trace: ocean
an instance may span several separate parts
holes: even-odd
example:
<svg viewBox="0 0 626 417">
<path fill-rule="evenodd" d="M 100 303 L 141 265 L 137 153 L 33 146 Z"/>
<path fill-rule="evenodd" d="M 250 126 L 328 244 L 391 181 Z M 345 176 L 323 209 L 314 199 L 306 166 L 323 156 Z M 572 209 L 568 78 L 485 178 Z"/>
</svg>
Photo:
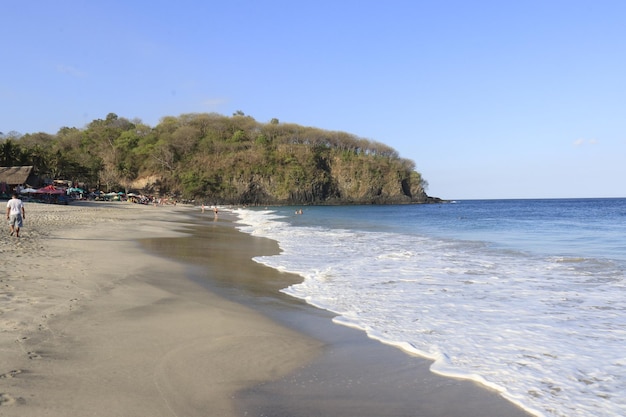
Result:
<svg viewBox="0 0 626 417">
<path fill-rule="evenodd" d="M 335 314 L 334 322 L 363 330 L 372 338 L 434 361 L 431 371 L 446 376 L 471 379 L 500 392 L 503 397 L 537 416 L 581 417 L 626 416 L 626 199 L 544 199 L 536 200 L 472 200 L 433 205 L 303 207 L 303 214 L 296 214 L 300 207 L 252 208 L 235 210 L 240 231 L 277 240 L 282 251 L 279 255 L 256 257 L 255 261 L 277 269 L 302 275 L 303 281 L 282 291 Z"/>
</svg>

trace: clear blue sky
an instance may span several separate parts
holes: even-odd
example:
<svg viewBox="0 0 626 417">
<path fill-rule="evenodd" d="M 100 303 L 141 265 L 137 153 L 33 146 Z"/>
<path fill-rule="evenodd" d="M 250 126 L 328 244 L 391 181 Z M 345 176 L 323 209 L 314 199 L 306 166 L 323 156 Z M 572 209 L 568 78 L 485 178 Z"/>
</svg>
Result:
<svg viewBox="0 0 626 417">
<path fill-rule="evenodd" d="M 61 126 L 81 127 L 110 113 L 156 126 L 161 117 L 190 113 L 213 112 L 231 116 L 238 109 L 264 123 L 276 118 L 283 122 L 347 132 L 393 146 L 401 156 L 412 160 L 429 183 L 428 194 L 449 199 L 492 198 L 626 197 L 626 0 L 508 1 L 336 0 L 128 1 L 55 1 L 2 2 L 0 30 L 0 132 L 56 133 Z"/>
</svg>

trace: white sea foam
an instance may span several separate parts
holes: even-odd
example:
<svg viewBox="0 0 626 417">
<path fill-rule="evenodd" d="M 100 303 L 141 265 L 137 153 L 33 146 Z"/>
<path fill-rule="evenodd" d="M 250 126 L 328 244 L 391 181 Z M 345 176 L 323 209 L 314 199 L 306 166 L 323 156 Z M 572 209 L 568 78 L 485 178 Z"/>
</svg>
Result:
<svg viewBox="0 0 626 417">
<path fill-rule="evenodd" d="M 432 371 L 444 375 L 471 379 L 497 390 L 506 398 L 538 416 L 597 417 L 626 416 L 626 279 L 620 266 L 608 260 L 579 257 L 550 257 L 489 247 L 481 242 L 438 239 L 411 234 L 360 231 L 294 225 L 278 221 L 280 217 L 270 211 L 240 210 L 241 231 L 278 240 L 282 251 L 280 255 L 255 258 L 259 263 L 303 275 L 304 281 L 283 291 L 313 305 L 337 313 L 336 323 L 361 329 L 371 337 L 433 360 Z"/>
</svg>

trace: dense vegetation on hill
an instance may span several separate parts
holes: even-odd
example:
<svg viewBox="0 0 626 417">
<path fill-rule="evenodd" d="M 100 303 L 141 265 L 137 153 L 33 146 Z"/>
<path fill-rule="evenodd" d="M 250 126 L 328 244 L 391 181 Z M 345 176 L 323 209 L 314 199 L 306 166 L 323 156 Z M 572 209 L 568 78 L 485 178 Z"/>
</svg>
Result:
<svg viewBox="0 0 626 417">
<path fill-rule="evenodd" d="M 268 123 L 260 123 L 239 111 L 231 117 L 215 114 L 185 114 L 178 117 L 165 116 L 155 128 L 135 120 L 131 121 L 110 112 L 105 119 L 94 120 L 83 129 L 63 127 L 57 133 L 5 134 L 0 139 L 0 166 L 33 165 L 40 176 L 66 179 L 106 191 L 116 188 L 224 204 L 370 204 L 432 202 L 425 192 L 426 183 L 412 161 L 400 158 L 395 150 L 384 144 L 363 139 L 347 133 L 283 123 L 274 118 Z"/>
</svg>

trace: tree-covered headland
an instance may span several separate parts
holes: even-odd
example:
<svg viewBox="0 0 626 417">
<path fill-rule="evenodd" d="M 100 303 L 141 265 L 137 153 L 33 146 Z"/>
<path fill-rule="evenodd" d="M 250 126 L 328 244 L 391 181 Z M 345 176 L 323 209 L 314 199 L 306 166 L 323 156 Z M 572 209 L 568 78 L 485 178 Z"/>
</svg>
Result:
<svg viewBox="0 0 626 417">
<path fill-rule="evenodd" d="M 64 179 L 104 191 L 125 190 L 221 204 L 385 204 L 438 202 L 425 193 L 427 184 L 410 160 L 401 158 L 394 149 L 381 143 L 356 137 L 352 134 L 279 122 L 276 118 L 263 124 L 239 111 L 230 117 L 213 113 L 190 114 L 163 117 L 156 127 L 151 127 L 138 120 L 129 120 L 110 112 L 105 119 L 94 120 L 83 128 L 63 127 L 56 134 L 40 133 L 19 134 L 12 132 L 0 136 L 0 166 L 32 165 L 37 175 L 43 178 Z"/>
</svg>

